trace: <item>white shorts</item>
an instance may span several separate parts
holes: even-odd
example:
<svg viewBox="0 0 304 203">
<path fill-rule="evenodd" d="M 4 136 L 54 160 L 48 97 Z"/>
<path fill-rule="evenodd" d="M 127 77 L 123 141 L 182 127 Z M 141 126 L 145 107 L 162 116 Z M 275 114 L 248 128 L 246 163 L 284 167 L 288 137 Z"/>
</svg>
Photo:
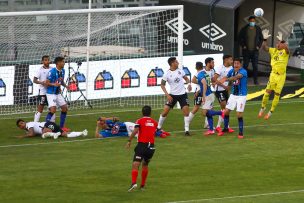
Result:
<svg viewBox="0 0 304 203">
<path fill-rule="evenodd" d="M 202 109 L 209 110 L 213 108 L 214 100 L 215 102 L 215 97 L 213 93 L 207 96 L 205 101 L 203 105 L 202 103 Z"/>
<path fill-rule="evenodd" d="M 133 131 L 134 131 L 135 123 L 129 122 L 124 122 L 124 123 L 126 126 L 128 132 L 128 136 L 130 136 Z M 137 135 L 134 136 L 137 137 Z"/>
<path fill-rule="evenodd" d="M 47 94 L 48 108 L 53 107 L 59 106 L 59 107 L 63 106 L 67 104 L 62 95 L 60 94 Z"/>
<path fill-rule="evenodd" d="M 239 112 L 244 112 L 246 101 L 246 96 L 238 96 L 231 94 L 229 97 L 228 101 L 226 105 L 226 108 L 230 110 L 234 110 L 236 107 L 236 111 Z"/>
</svg>

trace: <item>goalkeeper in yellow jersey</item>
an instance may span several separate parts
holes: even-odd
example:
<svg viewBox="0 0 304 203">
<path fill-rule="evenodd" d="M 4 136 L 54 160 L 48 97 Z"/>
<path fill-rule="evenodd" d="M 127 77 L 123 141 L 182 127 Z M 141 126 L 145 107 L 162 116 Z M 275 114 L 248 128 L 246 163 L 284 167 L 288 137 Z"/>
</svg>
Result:
<svg viewBox="0 0 304 203">
<path fill-rule="evenodd" d="M 267 43 L 267 39 L 272 35 L 269 35 L 269 30 L 266 29 L 262 31 L 264 39 L 264 41 L 262 45 L 262 47 L 265 51 L 269 52 L 271 59 L 271 72 L 264 96 L 263 96 L 261 108 L 258 115 L 259 118 L 263 117 L 264 111 L 265 113 L 267 102 L 268 104 L 269 97 L 272 92 L 274 92 L 274 97 L 272 103 L 271 109 L 270 110 L 264 117 L 265 120 L 268 120 L 272 114 L 278 104 L 281 92 L 283 88 L 285 82 L 286 76 L 286 70 L 288 62 L 289 56 L 289 51 L 287 43 L 283 40 L 282 32 L 278 32 L 277 40 L 278 39 L 279 40 L 275 48 L 268 47 Z"/>
</svg>

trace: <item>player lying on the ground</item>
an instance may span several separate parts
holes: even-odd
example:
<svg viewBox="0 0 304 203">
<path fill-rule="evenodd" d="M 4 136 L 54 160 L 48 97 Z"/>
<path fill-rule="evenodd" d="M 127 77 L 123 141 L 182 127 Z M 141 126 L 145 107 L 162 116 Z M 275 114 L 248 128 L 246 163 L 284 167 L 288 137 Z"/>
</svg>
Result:
<svg viewBox="0 0 304 203">
<path fill-rule="evenodd" d="M 281 32 L 279 32 L 277 37 L 279 41 L 277 43 L 276 48 L 272 48 L 267 46 L 267 39 L 272 35 L 269 35 L 269 30 L 265 29 L 263 32 L 264 41 L 262 45 L 263 50 L 269 52 L 271 59 L 271 72 L 264 96 L 263 96 L 261 108 L 259 112 L 258 116 L 260 119 L 263 115 L 265 110 L 271 93 L 274 92 L 274 97 L 273 99 L 271 108 L 269 112 L 265 115 L 264 119 L 269 119 L 279 102 L 280 95 L 284 85 L 286 77 L 286 70 L 289 58 L 289 51 L 287 43 L 283 40 L 283 37 Z"/>
<path fill-rule="evenodd" d="M 217 134 L 220 136 L 224 135 L 224 133 L 228 132 L 230 133 L 228 129 L 229 123 L 229 113 L 236 108 L 239 126 L 239 133 L 238 138 L 241 139 L 243 138 L 243 113 L 245 108 L 247 92 L 247 71 L 242 66 L 241 60 L 235 57 L 234 62 L 233 69 L 229 71 L 227 77 L 226 81 L 232 82 L 231 94 L 230 95 L 225 109 L 224 124 L 224 129 Z"/>
<path fill-rule="evenodd" d="M 119 121 L 119 117 L 112 117 L 108 118 L 104 117 L 100 117 L 97 119 L 97 123 L 95 133 L 95 137 L 98 138 L 103 138 L 121 136 L 130 136 L 134 129 L 135 123 L 131 122 L 125 122 Z M 168 132 L 163 131 L 159 131 L 155 133 L 155 135 L 163 138 L 170 135 Z"/>
<path fill-rule="evenodd" d="M 150 106 L 144 106 L 142 109 L 142 113 L 143 117 L 137 120 L 132 133 L 126 145 L 126 148 L 129 149 L 131 145 L 132 140 L 137 133 L 138 137 L 138 141 L 137 145 L 134 150 L 135 153 L 133 159 L 131 177 L 132 175 L 132 182 L 130 187 L 128 190 L 129 192 L 133 190 L 137 187 L 137 179 L 139 167 L 142 163 L 142 171 L 141 178 L 142 176 L 140 188 L 144 189 L 146 181 L 148 174 L 148 165 L 153 156 L 155 149 L 154 143 L 155 139 L 154 137 L 157 127 L 158 123 L 150 117 L 152 111 Z"/>
<path fill-rule="evenodd" d="M 22 119 L 18 119 L 16 123 L 17 127 L 21 129 L 26 131 L 26 134 L 21 136 L 17 136 L 20 138 L 24 138 L 31 137 L 40 136 L 43 138 L 52 137 L 56 139 L 60 136 L 71 138 L 82 136 L 87 136 L 88 132 L 86 129 L 84 131 L 80 132 L 66 132 L 62 131 L 58 125 L 56 123 L 52 122 L 26 122 Z"/>
</svg>

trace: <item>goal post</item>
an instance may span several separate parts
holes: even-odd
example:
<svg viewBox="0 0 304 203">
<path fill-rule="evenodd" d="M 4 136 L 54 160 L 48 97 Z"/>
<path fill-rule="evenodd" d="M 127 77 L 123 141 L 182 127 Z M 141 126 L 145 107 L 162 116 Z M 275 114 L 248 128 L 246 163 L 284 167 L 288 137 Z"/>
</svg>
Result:
<svg viewBox="0 0 304 203">
<path fill-rule="evenodd" d="M 121 107 L 125 108 L 138 107 L 142 105 L 150 105 L 157 108 L 164 104 L 165 98 L 159 86 L 161 77 L 168 66 L 167 61 L 168 57 L 176 56 L 182 65 L 183 59 L 183 5 L 175 6 L 138 7 L 126 8 L 89 9 L 71 10 L 37 11 L 15 12 L 0 12 L 0 114 L 15 114 L 35 111 L 37 103 L 38 85 L 33 83 L 33 77 L 35 73 L 41 66 L 41 56 L 49 55 L 52 62 L 56 56 L 65 56 L 65 80 L 72 91 L 68 92 L 62 87 L 62 94 L 68 102 L 70 109 L 79 109 L 88 108 L 86 100 L 95 108 L 107 109 Z M 52 63 L 50 67 L 56 67 Z"/>
</svg>

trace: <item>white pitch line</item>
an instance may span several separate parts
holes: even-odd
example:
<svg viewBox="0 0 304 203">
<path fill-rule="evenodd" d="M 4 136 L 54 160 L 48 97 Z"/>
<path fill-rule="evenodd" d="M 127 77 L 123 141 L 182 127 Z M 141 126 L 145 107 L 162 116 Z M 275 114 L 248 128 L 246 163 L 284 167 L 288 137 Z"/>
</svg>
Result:
<svg viewBox="0 0 304 203">
<path fill-rule="evenodd" d="M 11 145 L 0 145 L 0 148 L 4 148 L 19 147 L 32 146 L 43 145 L 56 144 L 60 144 L 78 142 L 82 142 L 96 140 L 104 140 L 116 138 L 120 138 L 118 137 L 110 137 L 106 138 L 93 138 L 77 140 L 64 141 L 58 142 L 49 142 L 37 143 L 29 144 Z M 303 125 L 304 123 L 282 123 L 280 124 L 274 124 L 256 125 L 251 125 L 243 126 L 247 128 L 256 127 L 264 127 L 275 126 L 292 125 Z M 169 133 L 178 133 L 183 132 L 185 131 L 172 131 Z M 197 129 L 195 130 L 190 130 L 193 132 L 202 131 L 202 129 Z M 232 126 L 235 127 L 237 126 Z"/>
<path fill-rule="evenodd" d="M 128 109 L 124 110 L 120 110 L 114 111 L 116 110 L 111 111 L 107 111 L 91 112 L 83 113 L 73 114 L 69 114 L 66 116 L 71 117 L 79 116 L 90 115 L 97 115 L 108 114 L 128 112 L 132 112 L 139 111 L 139 109 Z M 259 101 L 248 101 L 250 102 L 246 103 L 246 106 L 250 106 L 259 105 L 262 103 Z M 280 101 L 280 104 L 300 103 L 304 103 L 304 99 L 302 102 L 302 100 L 300 101 Z M 16 117 L 12 118 L 13 117 L 1 117 L 0 120 L 5 120 L 16 119 Z M 24 116 L 26 117 L 19 116 L 25 119 L 26 118 L 31 118 L 34 116 Z M 156 108 L 152 110 L 161 110 L 164 108 Z M 214 107 L 219 107 L 219 105 L 215 105 Z M 177 109 L 176 109 L 174 110 L 179 110 Z M 27 112 L 26 114 L 28 114 Z"/>
<path fill-rule="evenodd" d="M 198 202 L 208 201 L 221 200 L 230 199 L 247 198 L 254 197 L 265 196 L 280 195 L 285 194 L 300 193 L 304 192 L 304 190 L 297 190 L 293 191 L 277 192 L 268 193 L 254 194 L 250 195 L 232 196 L 217 198 L 198 199 L 194 200 L 176 201 L 170 202 L 166 202 L 169 203 L 181 203 Z"/>
</svg>

